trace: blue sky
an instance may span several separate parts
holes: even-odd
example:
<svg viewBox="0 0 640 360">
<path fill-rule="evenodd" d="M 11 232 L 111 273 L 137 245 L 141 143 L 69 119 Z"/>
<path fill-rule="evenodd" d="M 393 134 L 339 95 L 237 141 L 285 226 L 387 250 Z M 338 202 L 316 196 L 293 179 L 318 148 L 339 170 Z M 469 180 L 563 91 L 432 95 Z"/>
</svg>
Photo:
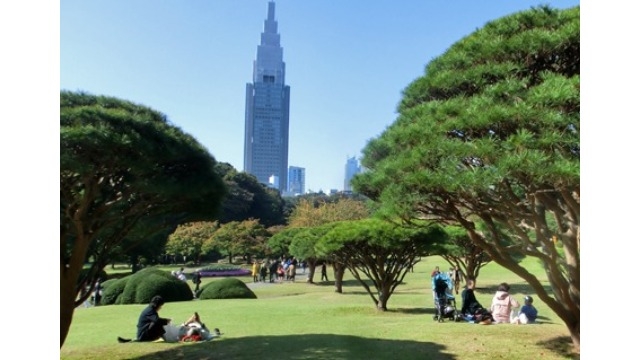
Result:
<svg viewBox="0 0 640 360">
<path fill-rule="evenodd" d="M 580 1 L 479 1 L 475 0 L 447 1 L 406 0 L 402 1 L 319 1 L 277 0 L 276 15 L 286 66 L 286 82 L 291 88 L 289 164 L 306 168 L 306 188 L 314 191 L 335 189 L 342 190 L 346 158 L 352 156 L 359 157 L 368 140 L 377 136 L 396 119 L 395 110 L 403 89 L 413 80 L 422 75 L 426 64 L 457 41 L 494 19 L 541 4 L 563 9 L 578 5 Z M 267 11 L 267 0 L 166 1 L 147 0 L 61 0 L 60 5 L 60 89 L 114 96 L 149 106 L 167 115 L 170 121 L 195 137 L 220 161 L 229 163 L 239 170 L 243 170 L 245 84 L 252 79 L 252 67 Z"/>
</svg>

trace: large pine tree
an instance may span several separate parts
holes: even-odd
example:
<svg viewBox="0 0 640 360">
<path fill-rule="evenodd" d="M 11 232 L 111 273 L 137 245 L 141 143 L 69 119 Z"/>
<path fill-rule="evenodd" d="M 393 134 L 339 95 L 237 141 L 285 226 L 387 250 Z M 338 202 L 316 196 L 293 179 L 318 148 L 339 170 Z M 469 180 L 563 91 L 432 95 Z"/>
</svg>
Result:
<svg viewBox="0 0 640 360">
<path fill-rule="evenodd" d="M 451 46 L 445 53 L 428 64 L 425 73 L 406 88 L 398 108 L 399 116 L 393 125 L 366 146 L 362 163 L 369 171 L 356 177 L 354 184 L 355 189 L 379 201 L 389 214 L 407 219 L 426 218 L 459 226 L 466 230 L 471 241 L 489 254 L 494 261 L 517 274 L 531 285 L 538 297 L 564 321 L 578 350 L 580 342 L 580 170 L 579 147 L 580 110 L 580 7 L 565 10 L 537 7 L 493 21 Z M 518 263 L 523 256 L 539 258 L 544 267 L 550 287 Z"/>
<path fill-rule="evenodd" d="M 60 96 L 60 347 L 64 344 L 72 319 L 74 309 L 90 295 L 87 286 L 94 284 L 101 270 L 108 264 L 123 241 L 143 241 L 159 233 L 170 231 L 183 222 L 215 219 L 222 198 L 226 190 L 221 178 L 215 171 L 216 160 L 192 137 L 169 123 L 163 114 L 149 108 L 116 98 L 63 91 Z M 90 262 L 89 269 L 82 271 L 86 262 Z"/>
</svg>

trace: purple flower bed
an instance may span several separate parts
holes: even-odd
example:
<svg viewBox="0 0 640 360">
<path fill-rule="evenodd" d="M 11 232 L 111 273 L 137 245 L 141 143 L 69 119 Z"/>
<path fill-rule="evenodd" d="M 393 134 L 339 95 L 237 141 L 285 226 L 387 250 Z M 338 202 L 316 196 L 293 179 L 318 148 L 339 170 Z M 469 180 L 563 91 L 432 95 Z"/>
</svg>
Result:
<svg viewBox="0 0 640 360">
<path fill-rule="evenodd" d="M 238 276 L 243 276 L 250 275 L 251 271 L 244 269 L 236 269 L 232 270 L 227 270 L 211 271 L 201 270 L 200 273 L 202 277 L 215 277 Z"/>
</svg>

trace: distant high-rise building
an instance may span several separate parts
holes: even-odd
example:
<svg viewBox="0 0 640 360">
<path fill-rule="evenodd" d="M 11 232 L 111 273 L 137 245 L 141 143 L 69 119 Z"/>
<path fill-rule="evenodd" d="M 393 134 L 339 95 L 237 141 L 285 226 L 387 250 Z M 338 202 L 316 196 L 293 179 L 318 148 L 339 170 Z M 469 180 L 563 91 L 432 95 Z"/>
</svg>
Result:
<svg viewBox="0 0 640 360">
<path fill-rule="evenodd" d="M 289 166 L 288 175 L 288 188 L 287 190 L 289 194 L 294 195 L 303 194 L 305 187 L 305 168 L 293 166 Z"/>
<path fill-rule="evenodd" d="M 272 188 L 279 189 L 280 187 L 279 182 L 280 184 L 279 177 L 275 175 L 271 175 L 268 180 L 268 186 Z"/>
<path fill-rule="evenodd" d="M 344 190 L 345 191 L 353 191 L 350 183 L 352 178 L 361 171 L 358 160 L 354 156 L 347 159 L 345 167 Z"/>
<path fill-rule="evenodd" d="M 280 180 L 277 187 L 281 192 L 286 190 L 288 165 L 289 121 L 289 110 L 290 88 L 285 83 L 285 64 L 283 60 L 283 53 L 275 19 L 275 3 L 271 0 L 268 4 L 268 11 L 267 18 L 264 22 L 264 30 L 261 36 L 261 41 L 257 48 L 257 56 L 253 64 L 253 82 L 246 84 L 245 126 L 244 157 L 244 171 L 255 175 L 260 183 L 269 184 L 270 176 L 276 176 Z"/>
</svg>

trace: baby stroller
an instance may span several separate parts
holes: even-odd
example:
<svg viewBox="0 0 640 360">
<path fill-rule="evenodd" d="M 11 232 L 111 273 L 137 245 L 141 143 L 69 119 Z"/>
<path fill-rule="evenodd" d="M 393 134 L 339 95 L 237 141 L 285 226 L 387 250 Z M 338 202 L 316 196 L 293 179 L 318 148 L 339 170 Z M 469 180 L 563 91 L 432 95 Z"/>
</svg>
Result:
<svg viewBox="0 0 640 360">
<path fill-rule="evenodd" d="M 433 318 L 439 322 L 442 322 L 446 319 L 457 321 L 459 321 L 460 317 L 456 305 L 455 296 L 451 292 L 453 286 L 451 280 L 448 275 L 441 273 L 433 277 L 432 287 L 435 292 L 435 296 L 434 303 L 436 312 Z"/>
</svg>

